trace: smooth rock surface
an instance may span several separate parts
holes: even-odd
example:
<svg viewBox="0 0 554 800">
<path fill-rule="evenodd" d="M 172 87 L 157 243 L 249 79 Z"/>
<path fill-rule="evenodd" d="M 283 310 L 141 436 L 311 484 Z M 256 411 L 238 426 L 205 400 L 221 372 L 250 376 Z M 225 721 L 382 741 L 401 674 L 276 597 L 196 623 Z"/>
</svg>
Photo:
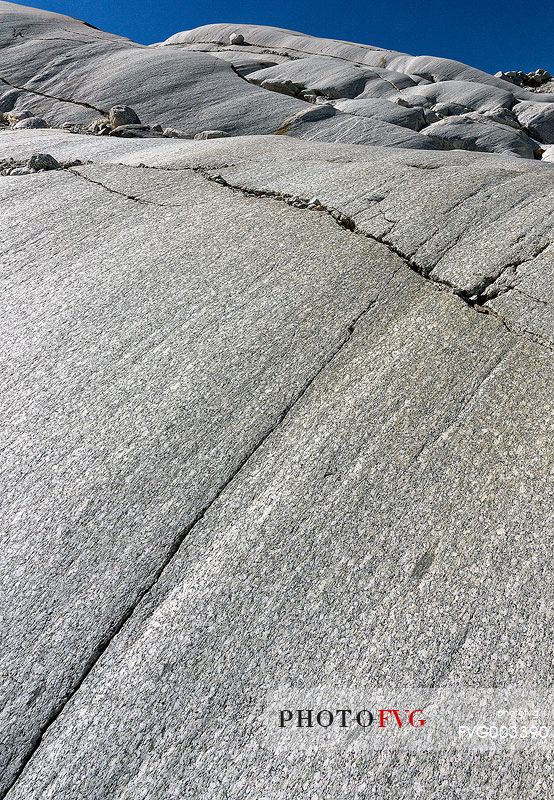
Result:
<svg viewBox="0 0 554 800">
<path fill-rule="evenodd" d="M 285 121 L 277 132 L 282 135 L 292 136 L 313 141 L 382 145 L 399 148 L 428 150 L 436 148 L 432 141 L 405 127 L 389 123 L 376 117 L 367 117 L 363 115 L 344 113 L 335 109 L 331 104 L 321 104 L 301 111 Z"/>
<path fill-rule="evenodd" d="M 0 69 L 7 115 L 37 116 L 69 128 L 0 130 L 1 286 L 0 609 L 0 797 L 15 800 L 309 800 L 440 798 L 546 800 L 554 779 L 551 755 L 541 748 L 492 755 L 446 747 L 422 751 L 327 748 L 320 738 L 305 746 L 271 747 L 263 714 L 269 695 L 284 685 L 305 693 L 319 685 L 445 688 L 461 694 L 470 687 L 552 686 L 554 457 L 554 155 L 523 132 L 517 110 L 547 119 L 553 99 L 450 60 L 319 38 L 268 27 L 221 23 L 178 34 L 159 46 L 145 47 L 62 16 L 0 2 Z M 128 104 L 142 121 L 112 129 L 108 109 Z"/>
<path fill-rule="evenodd" d="M 195 796 L 204 790 L 211 796 L 279 796 L 273 773 L 290 796 L 299 797 L 324 782 L 331 797 L 360 780 L 331 758 L 318 768 L 301 752 L 283 769 L 255 748 L 241 715 L 254 716 L 284 671 L 297 686 L 318 682 L 331 655 L 341 680 L 353 679 L 364 659 L 366 628 L 383 644 L 367 681 L 432 684 L 440 675 L 471 682 L 477 668 L 473 651 L 458 652 L 455 630 L 472 618 L 471 637 L 498 657 L 480 673 L 480 682 L 546 680 L 548 638 L 538 605 L 550 597 L 551 581 L 528 562 L 547 564 L 550 541 L 543 509 L 551 504 L 550 446 L 536 447 L 554 434 L 550 403 L 554 373 L 528 298 L 514 289 L 489 304 L 514 301 L 503 319 L 480 314 L 433 282 L 448 279 L 462 287 L 473 266 L 526 258 L 530 281 L 543 280 L 549 259 L 528 257 L 548 233 L 554 202 L 549 165 L 470 153 L 431 153 L 301 142 L 279 137 L 204 142 L 100 139 L 47 130 L 14 132 L 0 137 L 1 158 L 39 148 L 64 163 L 78 154 L 92 165 L 2 181 L 11 221 L 7 250 L 17 250 L 27 273 L 6 274 L 4 404 L 21 410 L 3 453 L 7 491 L 2 495 L 13 519 L 3 553 L 5 731 L 11 744 L 4 765 L 8 783 L 43 727 L 81 681 L 97 649 L 114 640 L 47 735 L 12 790 L 11 799 L 111 797 L 116 783 L 121 798 Z M 448 780 L 454 785 L 487 783 L 502 798 L 515 786 L 473 759 L 469 778 L 463 762 L 451 762 Z M 296 208 L 252 193 L 318 198 L 315 209 L 335 208 L 384 244 L 344 229 L 325 211 Z M 400 799 L 407 762 L 390 757 L 380 763 L 359 762 L 378 781 L 394 770 Z M 434 565 L 414 596 L 408 591 L 410 570 L 431 546 Z M 511 638 L 499 639 L 498 630 L 512 626 L 532 660 L 513 662 Z M 530 785 L 547 764 L 529 757 L 519 766 L 522 785 Z M 418 761 L 417 778 L 430 789 L 437 784 L 431 755 Z M 399 254 L 411 240 L 412 260 L 432 269 L 430 280 L 415 274 Z M 290 552 L 298 564 L 311 563 L 310 574 L 291 590 Z M 432 658 L 406 659 L 417 643 L 436 643 Z M 211 718 L 219 720 L 217 741 L 200 705 L 209 687 Z M 515 570 L 520 587 L 506 604 L 503 587 Z M 536 209 L 522 217 L 519 196 L 536 196 Z M 244 191 L 233 191 L 189 170 L 193 166 Z M 144 599 L 118 636 L 114 632 L 146 591 Z M 174 559 L 175 543 L 195 524 Z M 362 565 L 375 559 L 371 584 Z M 321 588 L 325 574 L 341 593 Z M 165 563 L 169 566 L 150 593 L 148 589 Z M 142 241 L 141 259 L 127 243 Z M 47 225 L 56 207 L 59 224 Z M 39 253 L 49 253 L 47 272 Z"/>
<path fill-rule="evenodd" d="M 31 128 L 36 129 L 49 127 L 48 123 L 43 119 L 39 117 L 30 117 L 21 120 L 13 125 L 14 129 L 20 129 Z"/>
<path fill-rule="evenodd" d="M 452 116 L 434 123 L 425 128 L 422 133 L 427 136 L 440 148 L 469 150 L 493 153 L 510 153 L 524 158 L 533 159 L 537 145 L 522 131 L 518 131 L 513 128 L 476 114 L 471 113 Z"/>
<path fill-rule="evenodd" d="M 514 106 L 513 112 L 519 122 L 527 131 L 532 136 L 542 143 L 550 144 L 554 144 L 554 103 L 548 107 L 542 104 L 523 102 Z"/>
<path fill-rule="evenodd" d="M 409 55 L 370 46 L 322 39 L 275 28 L 246 25 L 238 32 L 234 25 L 213 25 L 177 34 L 159 45 L 148 47 L 99 31 L 67 17 L 0 2 L 0 80 L 6 89 L 1 103 L 12 113 L 43 117 L 53 127 L 65 125 L 83 126 L 95 135 L 108 135 L 111 108 L 131 109 L 110 122 L 111 129 L 134 123 L 195 132 L 221 129 L 230 135 L 281 134 L 288 120 L 304 111 L 307 104 L 331 100 L 345 116 L 319 127 L 316 137 L 321 140 L 393 147 L 430 148 L 428 138 L 407 136 L 406 128 L 417 132 L 445 117 L 475 112 L 489 120 L 519 104 L 545 105 L 547 118 L 554 99 L 547 91 L 540 94 L 449 59 Z M 491 144 L 492 134 L 472 137 L 472 145 L 486 152 L 504 152 L 505 144 Z M 344 106 L 348 101 L 381 101 L 380 113 L 362 113 L 362 107 Z M 382 104 L 384 100 L 415 111 L 410 114 L 396 112 Z M 288 136 L 306 135 L 305 126 L 288 126 Z M 509 125 L 519 127 L 518 117 L 511 117 Z M 370 126 L 360 121 L 360 116 L 373 121 Z"/>
<path fill-rule="evenodd" d="M 366 117 L 370 119 L 375 118 L 382 121 L 417 131 L 421 130 L 427 123 L 422 109 L 404 106 L 384 99 L 372 98 L 365 99 L 341 100 L 333 102 L 334 107 L 343 112 L 352 115 Z"/>
</svg>

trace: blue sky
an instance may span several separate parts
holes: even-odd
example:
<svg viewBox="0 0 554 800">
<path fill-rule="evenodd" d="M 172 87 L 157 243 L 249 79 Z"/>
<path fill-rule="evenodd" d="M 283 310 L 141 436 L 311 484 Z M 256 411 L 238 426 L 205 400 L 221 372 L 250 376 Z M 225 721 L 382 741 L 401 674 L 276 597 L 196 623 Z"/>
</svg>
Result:
<svg viewBox="0 0 554 800">
<path fill-rule="evenodd" d="M 162 40 L 176 32 L 211 22 L 250 22 L 288 28 L 316 35 L 362 42 L 415 54 L 438 55 L 457 59 L 491 72 L 501 69 L 533 69 L 542 67 L 554 72 L 554 38 L 548 4 L 512 4 L 507 0 L 395 0 L 375 0 L 345 3 L 328 0 L 208 0 L 201 3 L 166 0 L 29 0 L 30 5 L 80 18 L 99 27 L 146 44 Z"/>
</svg>

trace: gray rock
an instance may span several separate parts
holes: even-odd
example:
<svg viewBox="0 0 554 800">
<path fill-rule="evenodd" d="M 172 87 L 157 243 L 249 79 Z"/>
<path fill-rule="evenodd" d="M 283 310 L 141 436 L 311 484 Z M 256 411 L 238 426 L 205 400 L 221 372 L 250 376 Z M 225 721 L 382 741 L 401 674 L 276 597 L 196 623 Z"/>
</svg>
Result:
<svg viewBox="0 0 554 800">
<path fill-rule="evenodd" d="M 428 110 L 433 111 L 438 118 L 445 118 L 445 117 L 471 113 L 472 109 L 467 106 L 457 103 L 450 102 L 452 103 L 437 103 Z"/>
<path fill-rule="evenodd" d="M 414 108 L 414 106 L 405 98 L 401 94 L 396 94 L 387 99 L 389 102 L 393 103 L 405 108 Z"/>
<path fill-rule="evenodd" d="M 125 124 L 127 125 L 122 125 L 109 131 L 109 136 L 132 138 L 150 138 L 158 136 L 162 134 L 161 128 L 157 127 L 156 129 L 150 126 L 141 124 Z"/>
<path fill-rule="evenodd" d="M 421 108 L 426 125 L 430 125 L 434 123 L 439 121 L 442 117 L 438 113 L 432 109 Z"/>
<path fill-rule="evenodd" d="M 108 118 L 110 124 L 114 129 L 123 126 L 140 124 L 141 122 L 136 112 L 130 107 L 123 105 L 116 105 L 110 109 Z"/>
<path fill-rule="evenodd" d="M 386 794 L 389 800 L 420 797 L 547 797 L 553 781 L 550 753 L 531 748 L 493 756 L 459 750 L 455 733 L 448 749 L 354 751 L 352 740 L 327 750 L 321 738 L 270 747 L 259 715 L 277 686 L 310 688 L 337 679 L 351 685 L 453 687 L 551 685 L 553 453 L 554 164 L 547 144 L 541 161 L 520 157 L 537 143 L 513 126 L 512 107 L 530 102 L 549 109 L 554 96 L 532 92 L 455 61 L 314 37 L 273 27 L 212 25 L 179 34 L 166 44 L 145 47 L 58 15 L 0 2 L 0 75 L 25 88 L 16 109 L 82 130 L 98 119 L 100 138 L 56 130 L 3 130 L 0 136 L 0 172 L 5 176 L 39 151 L 51 154 L 63 169 L 26 180 L 2 180 L 0 404 L 6 421 L 0 454 L 0 675 L 0 792 L 13 800 L 119 800 L 339 798 Z M 122 99 L 157 126 L 133 128 L 149 138 L 112 135 L 106 111 Z M 189 142 L 150 134 L 172 129 L 227 132 L 234 138 Z M 235 65 L 273 71 L 244 81 Z M 230 46 L 230 35 L 240 29 L 249 47 Z M 424 120 L 432 136 L 412 129 Z"/>
<path fill-rule="evenodd" d="M 522 86 L 526 85 L 527 78 L 527 74 L 522 71 L 498 71 L 494 76 L 498 78 L 518 86 Z"/>
<path fill-rule="evenodd" d="M 330 99 L 342 99 L 360 97 L 374 97 L 396 95 L 401 88 L 416 86 L 415 81 L 407 76 L 384 69 L 371 69 L 341 61 L 320 56 L 313 56 L 275 65 L 272 67 L 251 73 L 246 77 L 249 81 L 270 90 L 292 95 L 300 95 L 305 93 Z"/>
<path fill-rule="evenodd" d="M 270 78 L 262 80 L 259 84 L 264 90 L 275 92 L 293 97 L 298 97 L 302 96 L 305 99 L 309 98 L 315 102 L 316 95 L 312 92 L 307 92 L 300 86 L 289 80 L 269 79 Z M 249 73 L 252 75 L 256 75 L 258 73 Z"/>
<path fill-rule="evenodd" d="M 69 122 L 65 122 L 61 125 L 61 129 L 68 131 L 72 133 L 86 133 L 88 129 L 90 133 L 90 126 L 88 128 Z"/>
<path fill-rule="evenodd" d="M 106 118 L 99 118 L 90 123 L 86 129 L 90 133 L 94 135 L 108 135 L 112 128 L 109 122 Z"/>
<path fill-rule="evenodd" d="M 229 37 L 229 41 L 231 45 L 243 45 L 245 40 L 243 35 L 239 33 L 232 33 Z"/>
<path fill-rule="evenodd" d="M 260 52 L 278 52 L 280 56 L 288 53 L 290 60 L 315 56 L 374 68 L 376 72 L 383 70 L 400 74 L 420 85 L 454 81 L 485 84 L 511 92 L 520 99 L 530 99 L 533 94 L 526 89 L 508 85 L 502 79 L 454 60 L 429 56 L 415 56 L 377 47 L 320 38 L 268 26 L 244 25 L 242 29 L 252 51 L 255 47 Z M 181 32 L 170 37 L 165 44 L 172 46 L 178 44 L 188 48 L 205 47 L 207 42 L 215 43 L 228 41 L 228 37 L 235 29 L 233 25 L 223 23 L 202 26 L 193 30 Z"/>
<path fill-rule="evenodd" d="M 13 110 L 6 113 L 5 118 L 10 125 L 14 126 L 19 122 L 23 120 L 32 118 L 35 116 L 30 111 L 24 110 Z"/>
<path fill-rule="evenodd" d="M 324 142 L 340 142 L 348 144 L 378 145 L 416 149 L 435 149 L 435 145 L 427 138 L 412 130 L 380 120 L 377 116 L 369 117 L 362 115 L 344 113 L 329 104 L 310 107 L 285 120 L 276 133 L 283 135 Z"/>
<path fill-rule="evenodd" d="M 541 103 L 524 102 L 514 105 L 513 112 L 520 125 L 525 128 L 528 133 L 542 143 L 549 144 L 554 144 L 554 103 L 547 105 Z"/>
<path fill-rule="evenodd" d="M 536 144 L 523 132 L 499 123 L 475 113 L 471 113 L 447 118 L 432 124 L 423 130 L 422 134 L 430 138 L 438 146 L 445 149 L 456 149 L 469 150 L 493 153 L 511 153 L 520 157 L 533 159 L 536 148 Z"/>
<path fill-rule="evenodd" d="M 28 117 L 18 122 L 14 125 L 14 129 L 22 129 L 31 128 L 35 129 L 44 128 L 48 128 L 50 127 L 46 121 L 40 117 Z"/>
<path fill-rule="evenodd" d="M 167 138 L 186 139 L 190 139 L 194 138 L 194 134 L 190 132 L 185 131 L 178 129 L 169 127 L 164 129 L 163 130 L 163 136 Z"/>
<path fill-rule="evenodd" d="M 257 137 L 205 142 L 76 137 L 61 131 L 3 133 L 0 156 L 22 155 L 41 140 L 61 163 L 76 152 L 97 162 L 81 169 L 81 179 L 65 172 L 24 182 L 4 181 L 5 211 L 18 223 L 3 230 L 4 280 L 0 398 L 18 426 L 1 451 L 3 649 L 0 653 L 5 786 L 32 753 L 10 793 L 10 800 L 101 800 L 143 798 L 223 796 L 239 800 L 304 797 L 309 769 L 309 797 L 354 798 L 367 774 L 395 800 L 403 798 L 416 768 L 420 796 L 484 795 L 501 800 L 535 793 L 551 761 L 549 752 L 511 752 L 501 772 L 481 753 L 427 750 L 405 758 L 396 750 L 350 756 L 342 746 L 326 749 L 320 741 L 272 751 L 261 717 L 267 696 L 283 682 L 303 689 L 328 683 L 404 686 L 463 686 L 548 685 L 550 640 L 543 609 L 554 599 L 550 572 L 553 449 L 536 445 L 552 437 L 552 340 L 536 326 L 550 316 L 552 253 L 532 257 L 551 240 L 554 187 L 549 164 L 466 152 L 424 152 Z M 521 284 L 485 305 L 503 316 L 479 313 L 449 290 L 468 290 L 517 263 Z M 314 211 L 256 195 L 264 193 L 321 202 Z M 193 166 L 238 188 L 233 193 L 187 167 Z M 348 230 L 322 208 L 345 214 L 359 233 Z M 516 641 L 526 658 L 513 658 Z M 136 240 L 146 243 L 137 260 Z"/>
<path fill-rule="evenodd" d="M 231 35 L 238 32 L 235 25 L 210 26 L 175 36 L 168 43 L 147 48 L 93 29 L 66 18 L 31 10 L 18 12 L 17 25 L 24 38 L 7 36 L 9 25 L 0 28 L 0 75 L 9 73 L 14 82 L 32 89 L 17 100 L 18 107 L 48 120 L 54 126 L 67 122 L 87 127 L 123 97 L 141 119 L 155 119 L 164 127 L 188 131 L 225 130 L 231 135 L 272 134 L 307 101 L 314 105 L 323 100 L 369 99 L 404 100 L 412 106 L 423 108 L 427 123 L 431 107 L 439 102 L 458 112 L 467 107 L 482 114 L 494 107 L 511 107 L 515 101 L 539 97 L 538 102 L 550 102 L 548 93 L 540 96 L 457 62 L 429 57 L 416 57 L 390 50 L 310 37 L 274 28 L 245 26 L 239 30 L 248 42 L 248 49 L 227 44 Z M 105 123 L 95 131 L 102 136 L 110 133 Z M 264 85 L 280 91 L 267 91 L 255 82 L 269 81 Z M 252 69 L 261 62 L 266 70 Z M 241 78 L 255 76 L 251 84 Z M 350 118 L 344 125 L 356 125 Z"/>
<path fill-rule="evenodd" d="M 333 102 L 335 108 L 345 113 L 370 119 L 375 118 L 388 123 L 418 131 L 425 127 L 426 123 L 424 112 L 421 108 L 414 108 L 380 98 L 367 98 L 365 99 L 343 100 Z"/>
<path fill-rule="evenodd" d="M 199 140 L 203 140 L 223 138 L 230 136 L 227 132 L 220 130 L 206 130 L 198 133 L 194 135 L 194 139 Z"/>
<path fill-rule="evenodd" d="M 27 162 L 27 167 L 32 170 L 38 171 L 45 170 L 56 170 L 60 168 L 60 164 L 51 154 L 39 153 L 31 156 Z"/>
<path fill-rule="evenodd" d="M 22 90 L 12 89 L 3 93 L 0 97 L 0 112 L 9 112 L 13 110 L 16 103 L 19 98 L 22 94 Z"/>
<path fill-rule="evenodd" d="M 519 86 L 526 86 L 535 88 L 547 83 L 552 80 L 552 76 L 547 70 L 541 69 L 534 70 L 536 71 L 526 73 L 522 71 L 497 72 L 494 76 L 502 79 Z"/>
<path fill-rule="evenodd" d="M 11 169 L 9 173 L 10 176 L 21 176 L 35 173 L 37 169 L 33 169 L 27 166 L 28 167 L 22 166 Z"/>
<path fill-rule="evenodd" d="M 401 95 L 414 105 L 437 109 L 437 105 L 445 110 L 439 113 L 454 114 L 466 113 L 470 111 L 476 111 L 482 113 L 498 107 L 511 108 L 514 101 L 513 93 L 508 89 L 501 89 L 486 84 L 458 81 L 447 81 L 424 86 L 410 87 L 404 88 Z M 447 111 L 450 107 L 453 111 Z"/>
<path fill-rule="evenodd" d="M 497 107 L 484 112 L 483 116 L 501 124 L 518 129 L 521 127 L 516 116 L 513 111 L 502 107 Z"/>
<path fill-rule="evenodd" d="M 540 85 L 548 83 L 553 80 L 552 74 L 548 71 L 544 69 L 540 68 L 528 74 L 532 79 Z"/>
<path fill-rule="evenodd" d="M 278 63 L 288 62 L 289 58 L 285 56 L 280 56 L 275 53 L 268 54 L 253 52 L 243 49 L 215 49 L 210 51 L 214 57 L 232 64 L 233 70 L 238 76 L 245 77 L 253 72 L 274 66 Z"/>
</svg>

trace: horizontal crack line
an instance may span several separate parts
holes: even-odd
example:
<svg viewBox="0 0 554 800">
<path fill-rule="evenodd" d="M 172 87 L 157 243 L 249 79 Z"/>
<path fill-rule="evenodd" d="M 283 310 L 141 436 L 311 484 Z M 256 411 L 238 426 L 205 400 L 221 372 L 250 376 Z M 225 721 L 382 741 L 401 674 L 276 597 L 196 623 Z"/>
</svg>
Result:
<svg viewBox="0 0 554 800">
<path fill-rule="evenodd" d="M 395 276 L 397 270 L 392 272 L 385 284 L 348 323 L 342 336 L 322 362 L 296 393 L 279 414 L 276 419 L 262 434 L 212 496 L 199 511 L 193 519 L 175 539 L 162 562 L 154 573 L 151 579 L 138 595 L 134 601 L 97 646 L 86 662 L 80 675 L 63 698 L 51 712 L 41 730 L 34 738 L 14 777 L 0 797 L 1 800 L 7 797 L 23 774 L 27 766 L 39 748 L 46 734 L 59 718 L 111 644 L 147 597 L 154 589 L 177 554 L 188 535 L 203 519 L 233 481 L 256 455 L 266 442 L 282 425 L 288 416 L 303 398 L 317 379 L 339 354 L 352 338 L 359 323 L 377 302 L 381 293 Z"/>
</svg>

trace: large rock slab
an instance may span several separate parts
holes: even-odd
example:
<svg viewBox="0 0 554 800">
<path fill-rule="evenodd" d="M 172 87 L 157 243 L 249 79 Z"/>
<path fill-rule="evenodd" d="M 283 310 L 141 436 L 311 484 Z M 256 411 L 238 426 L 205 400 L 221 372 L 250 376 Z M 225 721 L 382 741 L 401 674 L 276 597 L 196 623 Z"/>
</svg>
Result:
<svg viewBox="0 0 554 800">
<path fill-rule="evenodd" d="M 392 91 L 398 93 L 403 87 L 414 87 L 416 82 L 403 74 L 380 69 L 372 70 L 344 61 L 321 57 L 310 57 L 284 63 L 249 74 L 248 80 L 264 87 L 274 87 L 274 91 L 281 87 L 289 89 L 286 93 L 298 95 L 319 96 L 327 99 L 354 98 L 363 93 L 367 82 L 377 82 L 388 94 Z"/>
<path fill-rule="evenodd" d="M 425 128 L 422 133 L 427 136 L 439 147 L 450 150 L 459 149 L 495 153 L 510 153 L 524 158 L 533 159 L 538 148 L 537 144 L 527 136 L 524 132 L 474 113 L 451 116 L 434 123 Z"/>
<path fill-rule="evenodd" d="M 518 127 L 518 122 L 509 109 L 532 99 L 535 107 L 552 105 L 551 95 L 538 95 L 457 62 L 429 57 L 416 57 L 379 48 L 317 38 L 273 28 L 245 25 L 243 34 L 233 26 L 208 26 L 173 37 L 160 46 L 146 47 L 100 31 L 67 17 L 0 2 L 1 37 L 0 60 L 0 81 L 5 90 L 0 99 L 0 110 L 43 118 L 50 126 L 90 126 L 98 134 L 109 132 L 98 120 L 105 121 L 111 107 L 124 104 L 133 108 L 143 124 L 181 130 L 193 136 L 214 129 L 230 135 L 272 134 L 282 130 L 284 123 L 305 110 L 305 101 L 384 100 L 419 109 L 419 119 L 402 111 L 400 127 L 418 129 L 442 116 L 472 112 Z M 430 148 L 430 143 L 394 129 L 396 115 L 382 106 L 382 116 L 358 112 L 318 127 L 317 139 L 362 144 L 381 144 L 389 147 Z M 493 137 L 494 127 L 489 134 L 472 138 L 472 147 L 496 153 L 514 149 Z M 360 117 L 373 120 L 370 127 Z"/>
<path fill-rule="evenodd" d="M 485 113 L 500 108 L 510 109 L 515 101 L 511 92 L 485 84 L 481 84 L 468 81 L 451 80 L 433 84 L 402 88 L 402 97 L 413 105 L 428 108 L 436 107 L 439 103 L 443 114 L 454 114 L 474 111 Z"/>
<path fill-rule="evenodd" d="M 524 102 L 516 104 L 513 110 L 515 115 L 521 126 L 527 130 L 530 135 L 536 138 L 540 142 L 549 144 L 554 142 L 554 103 L 547 106 L 543 104 L 528 102 Z"/>
<path fill-rule="evenodd" d="M 549 289 L 549 266 L 533 272 L 534 260 L 553 245 L 551 217 L 554 213 L 553 168 L 550 163 L 474 152 L 402 150 L 391 148 L 315 143 L 286 136 L 268 137 L 246 137 L 229 141 L 194 142 L 162 140 L 129 141 L 75 136 L 58 131 L 12 132 L 0 135 L 0 158 L 28 157 L 35 152 L 53 152 L 60 161 L 91 160 L 100 163 L 145 164 L 162 167 L 216 167 L 212 173 L 244 191 L 304 198 L 305 204 L 314 197 L 339 214 L 360 233 L 381 240 L 403 255 L 411 267 L 435 282 L 492 309 L 498 301 L 493 296 L 498 288 L 504 294 L 515 291 L 513 265 L 523 265 L 536 284 L 532 292 L 528 285 L 526 301 L 504 317 L 506 324 L 554 345 L 554 324 L 549 310 L 554 298 Z"/>
<path fill-rule="evenodd" d="M 262 714 L 269 695 L 284 684 L 303 693 L 321 684 L 442 687 L 458 693 L 471 686 L 549 685 L 553 490 L 554 186 L 550 147 L 540 147 L 545 162 L 520 157 L 529 140 L 514 109 L 548 119 L 551 101 L 455 61 L 318 38 L 265 26 L 215 25 L 178 35 L 160 46 L 144 47 L 61 16 L 0 2 L 0 123 L 0 190 L 2 197 L 2 392 L 0 609 L 2 614 L 0 795 L 12 800 L 148 800 L 364 797 L 383 786 L 392 800 L 405 800 L 408 785 L 421 796 L 546 797 L 554 776 L 550 755 L 538 750 L 497 757 L 460 751 L 382 752 L 271 746 Z M 143 123 L 138 140 L 4 126 L 39 114 L 52 126 L 68 121 L 110 133 L 106 113 L 114 105 L 131 106 Z M 461 143 L 485 152 L 437 151 L 433 132 L 458 125 L 480 128 Z M 195 140 L 164 139 L 157 123 L 201 136 Z M 415 129 L 448 114 L 424 136 Z"/>
<path fill-rule="evenodd" d="M 435 143 L 410 129 L 381 120 L 377 117 L 368 117 L 361 115 L 344 113 L 327 103 L 307 108 L 284 121 L 277 133 L 314 141 L 347 143 L 352 144 L 378 145 L 410 149 L 435 150 Z"/>
<path fill-rule="evenodd" d="M 416 82 L 420 79 L 433 83 L 444 81 L 466 81 L 487 84 L 512 93 L 514 97 L 524 100 L 537 100 L 542 103 L 552 100 L 514 85 L 507 85 L 506 81 L 455 60 L 430 56 L 415 56 L 375 46 L 315 37 L 289 30 L 266 26 L 248 24 L 239 26 L 225 23 L 217 23 L 201 26 L 192 30 L 180 32 L 168 38 L 162 45 L 189 47 L 213 45 L 224 48 L 228 46 L 231 34 L 240 30 L 244 38 L 246 47 L 252 51 L 269 50 L 295 58 L 304 58 L 310 56 L 322 56 L 347 62 L 389 70 L 411 76 Z"/>
<path fill-rule="evenodd" d="M 408 774 L 430 793 L 436 786 L 438 768 L 451 789 L 483 788 L 503 799 L 514 795 L 513 773 L 491 771 L 489 760 L 467 754 L 444 761 L 443 752 L 418 755 L 363 753 L 352 761 L 341 751 L 318 758 L 302 750 L 274 754 L 264 746 L 263 709 L 269 695 L 284 682 L 301 690 L 338 678 L 346 684 L 356 683 L 362 671 L 365 685 L 464 685 L 477 679 L 485 685 L 548 680 L 550 639 L 542 608 L 554 600 L 548 567 L 551 540 L 543 509 L 552 506 L 552 448 L 534 446 L 554 438 L 554 421 L 547 409 L 554 381 L 550 354 L 538 345 L 510 334 L 497 319 L 480 315 L 411 272 L 382 245 L 366 245 L 366 305 L 311 376 L 310 382 L 194 527 L 170 565 L 54 724 L 11 793 L 13 800 L 99 798 L 119 798 L 216 797 L 246 798 L 314 795 L 314 790 L 339 798 L 370 774 L 379 784 L 393 771 L 392 798 L 404 797 Z M 524 790 L 549 771 L 548 755 L 526 754 L 510 761 Z M 250 198 L 259 216 L 282 205 L 271 199 Z M 102 174 L 112 186 L 121 185 L 121 169 Z M 310 211 L 286 210 L 309 225 Z M 514 640 L 527 658 L 513 659 Z"/>
<path fill-rule="evenodd" d="M 175 49 L 131 48 L 123 47 L 107 52 L 105 46 L 93 46 L 76 60 L 65 59 L 54 69 L 51 65 L 25 84 L 26 91 L 17 103 L 17 108 L 30 110 L 45 117 L 50 123 L 60 126 L 65 122 L 89 122 L 114 105 L 123 103 L 135 109 L 143 122 L 182 127 L 195 133 L 208 129 L 222 129 L 231 134 L 258 133 L 273 133 L 287 116 L 305 107 L 301 101 L 270 94 L 240 78 L 228 63 L 207 54 L 183 52 Z M 72 101 L 57 101 L 52 98 L 80 98 L 87 103 L 88 107 Z M 11 69 L 7 76 L 15 85 L 19 79 Z"/>
<path fill-rule="evenodd" d="M 381 98 L 367 98 L 363 99 L 342 100 L 336 101 L 332 104 L 342 112 L 371 119 L 376 119 L 416 131 L 420 130 L 428 124 L 422 109 L 408 107 Z"/>
<path fill-rule="evenodd" d="M 432 549 L 434 566 L 423 583 L 425 613 L 403 592 L 375 596 L 367 589 L 355 610 L 360 629 L 335 651 L 341 676 L 355 675 L 363 659 L 364 625 L 397 645 L 377 661 L 370 680 L 432 682 L 441 674 L 468 681 L 476 668 L 470 652 L 458 653 L 455 631 L 471 617 L 473 635 L 501 660 L 502 677 L 544 679 L 536 598 L 547 596 L 549 582 L 535 571 L 507 606 L 497 595 L 512 569 L 526 575 L 529 540 L 547 552 L 551 544 L 534 493 L 549 505 L 548 447 L 538 467 L 533 442 L 553 435 L 546 403 L 553 379 L 547 337 L 538 334 L 533 299 L 515 288 L 486 303 L 496 314 L 482 315 L 456 295 L 480 264 L 501 274 L 514 255 L 547 287 L 552 261 L 531 256 L 552 229 L 548 165 L 467 153 L 430 153 L 318 144 L 277 137 L 199 142 L 106 140 L 33 130 L 1 134 L 0 157 L 48 150 L 62 163 L 77 155 L 98 163 L 63 171 L 1 179 L 9 217 L 3 244 L 6 255 L 17 252 L 19 267 L 5 273 L 3 404 L 18 411 L 3 450 L 7 518 L 2 564 L 6 639 L 3 654 L 6 787 L 45 729 L 50 731 L 11 793 L 14 798 L 109 796 L 116 781 L 123 797 L 160 795 L 169 772 L 181 792 L 193 769 L 193 795 L 208 751 L 218 783 L 231 781 L 235 748 L 249 753 L 250 734 L 232 721 L 244 710 L 238 675 L 247 695 L 265 698 L 285 663 L 300 664 L 304 639 L 319 653 L 303 680 L 317 683 L 330 630 L 342 626 L 360 585 L 351 571 L 369 553 L 379 553 L 379 583 L 402 587 L 422 554 Z M 284 633 L 271 644 L 259 598 L 270 608 L 287 593 L 290 551 L 299 564 L 312 561 L 313 590 L 329 569 L 344 589 L 325 614 L 303 615 L 309 586 L 290 594 L 271 625 Z M 213 705 L 227 710 L 216 751 L 191 714 L 215 669 L 220 677 Z M 514 624 L 533 638 L 533 663 L 506 662 L 513 644 L 498 640 L 498 629 Z M 253 751 L 239 762 L 257 793 L 277 764 Z M 405 661 L 412 639 L 438 646 L 431 660 Z M 293 207 L 263 194 L 292 195 L 319 198 L 313 210 Z M 153 737 L 158 740 L 157 759 L 135 778 L 135 759 L 144 762 Z M 323 772 L 326 782 L 352 780 L 331 760 Z M 433 786 L 434 760 L 420 764 L 421 780 Z M 474 585 L 491 587 L 476 612 Z M 300 759 L 289 781 L 305 782 Z M 483 682 L 501 680 L 492 662 Z M 449 780 L 462 781 L 462 768 L 454 763 Z M 259 666 L 246 668 L 263 641 Z M 541 761 L 525 763 L 528 774 L 541 769 Z M 477 483 L 488 486 L 486 495 L 469 490 Z M 259 593 L 270 572 L 270 594 Z M 525 627 L 514 613 L 525 605 Z M 472 780 L 485 780 L 476 762 Z M 409 414 L 397 401 L 409 395 Z M 436 289 L 449 282 L 455 293 Z"/>
<path fill-rule="evenodd" d="M 391 264 L 399 260 L 384 248 L 340 229 L 327 215 L 306 214 L 282 204 L 262 203 L 223 189 L 190 172 L 92 166 L 1 180 L 7 208 L 4 241 L 2 406 L 12 421 L 3 438 L 2 610 L 4 622 L 2 674 L 3 787 L 11 781 L 45 725 L 52 719 L 176 548 L 183 535 L 279 419 L 342 340 L 352 322 L 390 279 L 379 267 L 368 280 L 367 261 Z"/>
</svg>

